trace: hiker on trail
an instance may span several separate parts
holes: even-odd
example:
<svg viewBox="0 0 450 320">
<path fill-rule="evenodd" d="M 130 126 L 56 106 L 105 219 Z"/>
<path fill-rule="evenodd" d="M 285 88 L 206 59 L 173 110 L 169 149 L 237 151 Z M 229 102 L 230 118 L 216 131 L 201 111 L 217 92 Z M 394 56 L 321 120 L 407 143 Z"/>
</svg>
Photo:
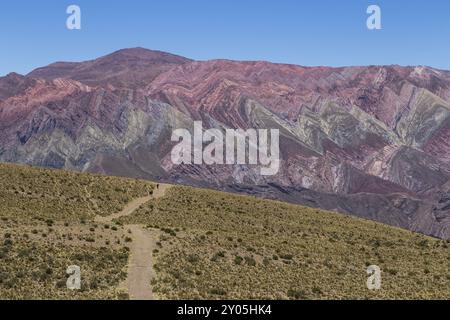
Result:
<svg viewBox="0 0 450 320">
<path fill-rule="evenodd" d="M 159 184 L 158 183 L 156 187 L 157 187 L 158 190 L 159 188 Z"/>
</svg>

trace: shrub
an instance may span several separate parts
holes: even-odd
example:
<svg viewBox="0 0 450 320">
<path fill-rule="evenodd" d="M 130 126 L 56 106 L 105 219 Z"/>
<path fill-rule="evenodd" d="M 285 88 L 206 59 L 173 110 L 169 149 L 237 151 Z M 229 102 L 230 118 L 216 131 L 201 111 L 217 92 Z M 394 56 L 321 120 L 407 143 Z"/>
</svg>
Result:
<svg viewBox="0 0 450 320">
<path fill-rule="evenodd" d="M 223 289 L 214 288 L 208 291 L 211 295 L 215 295 L 224 296 L 228 293 Z"/>
<path fill-rule="evenodd" d="M 299 290 L 289 289 L 287 293 L 287 296 L 294 299 L 298 300 L 302 300 L 307 299 L 307 295 L 305 291 L 303 290 Z"/>
<path fill-rule="evenodd" d="M 254 258 L 252 257 L 251 257 L 248 256 L 244 257 L 246 264 L 253 267 L 256 266 L 256 262 Z"/>
<path fill-rule="evenodd" d="M 199 260 L 199 259 L 198 255 L 194 254 L 190 254 L 190 256 L 189 254 L 186 260 L 188 261 L 188 262 L 193 264 L 198 262 Z"/>
</svg>

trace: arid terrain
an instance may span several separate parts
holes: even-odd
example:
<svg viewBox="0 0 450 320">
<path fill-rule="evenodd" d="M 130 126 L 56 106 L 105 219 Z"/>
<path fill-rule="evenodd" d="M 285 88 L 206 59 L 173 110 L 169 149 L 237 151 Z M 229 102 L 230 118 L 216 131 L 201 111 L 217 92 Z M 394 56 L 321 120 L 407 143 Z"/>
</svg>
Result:
<svg viewBox="0 0 450 320">
<path fill-rule="evenodd" d="M 394 227 L 332 212 L 258 198 L 189 187 L 156 184 L 146 181 L 6 164 L 1 164 L 0 170 L 0 299 L 237 299 L 267 298 L 272 299 L 450 299 L 450 243 Z M 382 286 L 380 290 L 368 291 L 366 270 L 369 265 L 378 265 L 382 271 Z M 71 265 L 81 266 L 81 291 L 66 289 L 66 268 Z"/>
<path fill-rule="evenodd" d="M 100 58 L 83 62 L 59 62 L 37 69 L 26 75 L 12 73 L 0 79 L 0 161 L 146 179 L 259 196 L 349 214 L 444 239 L 450 239 L 450 72 L 421 66 L 308 67 L 256 61 L 245 62 L 225 60 L 197 61 L 163 52 L 135 48 L 121 50 Z M 277 175 L 265 177 L 258 174 L 257 167 L 249 165 L 226 165 L 220 166 L 174 165 L 169 156 L 174 143 L 169 140 L 174 129 L 183 128 L 191 130 L 195 120 L 202 120 L 204 128 L 233 129 L 263 128 L 280 130 L 281 167 Z"/>
</svg>

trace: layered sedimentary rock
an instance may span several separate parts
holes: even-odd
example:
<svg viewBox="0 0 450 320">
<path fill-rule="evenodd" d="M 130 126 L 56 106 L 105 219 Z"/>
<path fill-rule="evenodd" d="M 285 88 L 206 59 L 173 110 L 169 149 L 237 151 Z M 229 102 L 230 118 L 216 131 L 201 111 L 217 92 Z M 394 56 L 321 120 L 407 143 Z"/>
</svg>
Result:
<svg viewBox="0 0 450 320">
<path fill-rule="evenodd" d="M 284 65 L 265 62 L 195 61 L 165 53 L 141 49 L 128 49 L 95 60 L 78 63 L 58 63 L 38 69 L 25 76 L 11 74 L 0 79 L 0 160 L 61 168 L 170 181 L 245 193 L 339 211 L 444 238 L 450 238 L 450 72 L 424 67 L 377 66 L 337 68 Z M 276 128 L 280 130 L 281 167 L 276 176 L 261 176 L 255 166 L 241 165 L 174 165 L 170 158 L 172 130 L 179 128 L 192 129 L 195 120 L 202 120 L 204 128 Z"/>
</svg>

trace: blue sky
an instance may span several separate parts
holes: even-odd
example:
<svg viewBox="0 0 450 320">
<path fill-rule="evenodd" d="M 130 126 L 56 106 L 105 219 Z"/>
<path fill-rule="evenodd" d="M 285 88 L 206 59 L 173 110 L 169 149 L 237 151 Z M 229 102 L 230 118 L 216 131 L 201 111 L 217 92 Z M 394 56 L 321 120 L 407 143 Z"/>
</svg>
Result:
<svg viewBox="0 0 450 320">
<path fill-rule="evenodd" d="M 113 52 L 118 49 L 138 46 L 165 51 L 200 60 L 223 58 L 241 60 L 264 60 L 305 65 L 327 65 L 331 66 L 383 64 L 426 65 L 450 70 L 450 0 L 372 0 L 310 0 L 159 0 L 38 0 L 13 0 L 0 2 L 0 76 L 12 72 L 27 73 L 34 68 L 58 61 L 78 61 L 90 59 Z M 66 8 L 71 4 L 80 5 L 82 13 L 82 30 L 67 30 L 66 25 Z M 382 30 L 368 30 L 366 26 L 366 9 L 371 4 L 380 5 L 382 12 Z"/>
</svg>

